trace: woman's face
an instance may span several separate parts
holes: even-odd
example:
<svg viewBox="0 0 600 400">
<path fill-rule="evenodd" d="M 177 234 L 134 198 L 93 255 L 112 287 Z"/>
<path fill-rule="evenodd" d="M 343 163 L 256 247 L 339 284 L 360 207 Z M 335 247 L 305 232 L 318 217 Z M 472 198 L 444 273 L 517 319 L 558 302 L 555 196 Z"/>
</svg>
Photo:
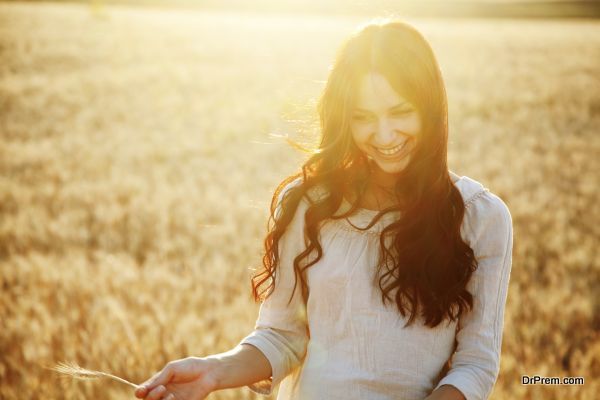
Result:
<svg viewBox="0 0 600 400">
<path fill-rule="evenodd" d="M 421 119 L 418 111 L 415 106 L 399 95 L 391 86 L 384 76 L 375 72 L 370 72 L 364 76 L 359 84 L 356 103 L 351 116 L 351 130 L 354 141 L 358 148 L 368 156 L 379 169 L 378 173 L 382 179 L 389 178 L 393 183 L 393 176 L 386 176 L 402 171 L 409 162 L 411 152 L 414 148 L 421 129 Z"/>
</svg>

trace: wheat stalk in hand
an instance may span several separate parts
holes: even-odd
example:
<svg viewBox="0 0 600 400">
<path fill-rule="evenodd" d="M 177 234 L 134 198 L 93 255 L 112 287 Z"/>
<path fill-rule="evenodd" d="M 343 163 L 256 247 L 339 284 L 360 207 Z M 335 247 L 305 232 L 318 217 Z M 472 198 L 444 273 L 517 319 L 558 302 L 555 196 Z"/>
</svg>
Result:
<svg viewBox="0 0 600 400">
<path fill-rule="evenodd" d="M 81 367 L 74 363 L 67 363 L 59 362 L 57 365 L 51 368 L 53 370 L 64 375 L 74 377 L 72 378 L 86 380 L 93 379 L 108 378 L 127 385 L 135 389 L 139 386 L 120 377 L 105 372 L 89 370 Z"/>
</svg>

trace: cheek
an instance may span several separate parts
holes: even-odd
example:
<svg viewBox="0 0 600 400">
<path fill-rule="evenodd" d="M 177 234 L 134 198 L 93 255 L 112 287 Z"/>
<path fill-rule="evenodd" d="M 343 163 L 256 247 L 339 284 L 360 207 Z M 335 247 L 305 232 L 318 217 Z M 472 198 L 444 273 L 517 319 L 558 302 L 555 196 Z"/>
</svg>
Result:
<svg viewBox="0 0 600 400">
<path fill-rule="evenodd" d="M 365 146 L 367 141 L 368 141 L 369 135 L 369 130 L 368 126 L 364 125 L 353 125 L 351 128 L 352 137 L 354 141 L 354 142 L 359 148 Z"/>
<path fill-rule="evenodd" d="M 419 117 L 416 115 L 414 115 L 409 117 L 397 120 L 393 125 L 394 129 L 412 136 L 417 136 L 421 129 L 421 123 Z"/>
</svg>

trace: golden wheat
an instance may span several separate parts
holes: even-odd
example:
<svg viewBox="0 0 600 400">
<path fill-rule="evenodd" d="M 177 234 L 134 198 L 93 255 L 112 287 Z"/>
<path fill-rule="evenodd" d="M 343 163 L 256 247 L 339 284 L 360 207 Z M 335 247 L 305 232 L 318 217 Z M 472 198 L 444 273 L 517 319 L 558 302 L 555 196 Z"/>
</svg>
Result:
<svg viewBox="0 0 600 400">
<path fill-rule="evenodd" d="M 132 399 L 131 389 L 123 385 L 98 385 L 71 379 L 55 380 L 55 373 L 39 367 L 68 359 L 140 383 L 173 359 L 227 351 L 253 329 L 259 307 L 250 300 L 249 269 L 259 265 L 271 193 L 283 176 L 296 170 L 303 159 L 280 139 L 311 128 L 293 121 L 314 121 L 314 104 L 338 45 L 364 19 L 178 11 L 106 5 L 101 18 L 87 5 L 0 3 L 0 320 L 0 399 L 83 398 Z M 449 165 L 453 171 L 481 181 L 506 202 L 513 216 L 515 245 L 503 336 L 501 369 L 491 399 L 595 400 L 600 390 L 600 251 L 600 212 L 597 188 L 600 155 L 600 24 L 595 21 L 470 20 L 425 20 L 414 21 L 434 46 L 447 85 L 449 104 Z M 584 386 L 521 386 L 521 375 L 585 376 Z M 214 400 L 260 399 L 245 387 L 211 394 Z"/>
<path fill-rule="evenodd" d="M 92 380 L 105 378 L 124 384 L 137 390 L 138 385 L 112 374 L 104 372 L 91 370 L 83 368 L 72 362 L 61 362 L 50 369 L 63 375 L 77 379 L 88 380 Z"/>
</svg>

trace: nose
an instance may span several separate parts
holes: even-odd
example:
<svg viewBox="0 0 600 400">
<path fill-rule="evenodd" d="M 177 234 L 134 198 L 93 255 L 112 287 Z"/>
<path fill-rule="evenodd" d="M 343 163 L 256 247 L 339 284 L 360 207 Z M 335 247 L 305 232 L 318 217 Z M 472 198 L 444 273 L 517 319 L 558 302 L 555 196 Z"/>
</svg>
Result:
<svg viewBox="0 0 600 400">
<path fill-rule="evenodd" d="M 376 132 L 374 134 L 373 141 L 375 145 L 381 147 L 385 147 L 394 145 L 396 140 L 397 134 L 391 123 L 385 118 L 379 120 L 376 128 Z"/>
</svg>

